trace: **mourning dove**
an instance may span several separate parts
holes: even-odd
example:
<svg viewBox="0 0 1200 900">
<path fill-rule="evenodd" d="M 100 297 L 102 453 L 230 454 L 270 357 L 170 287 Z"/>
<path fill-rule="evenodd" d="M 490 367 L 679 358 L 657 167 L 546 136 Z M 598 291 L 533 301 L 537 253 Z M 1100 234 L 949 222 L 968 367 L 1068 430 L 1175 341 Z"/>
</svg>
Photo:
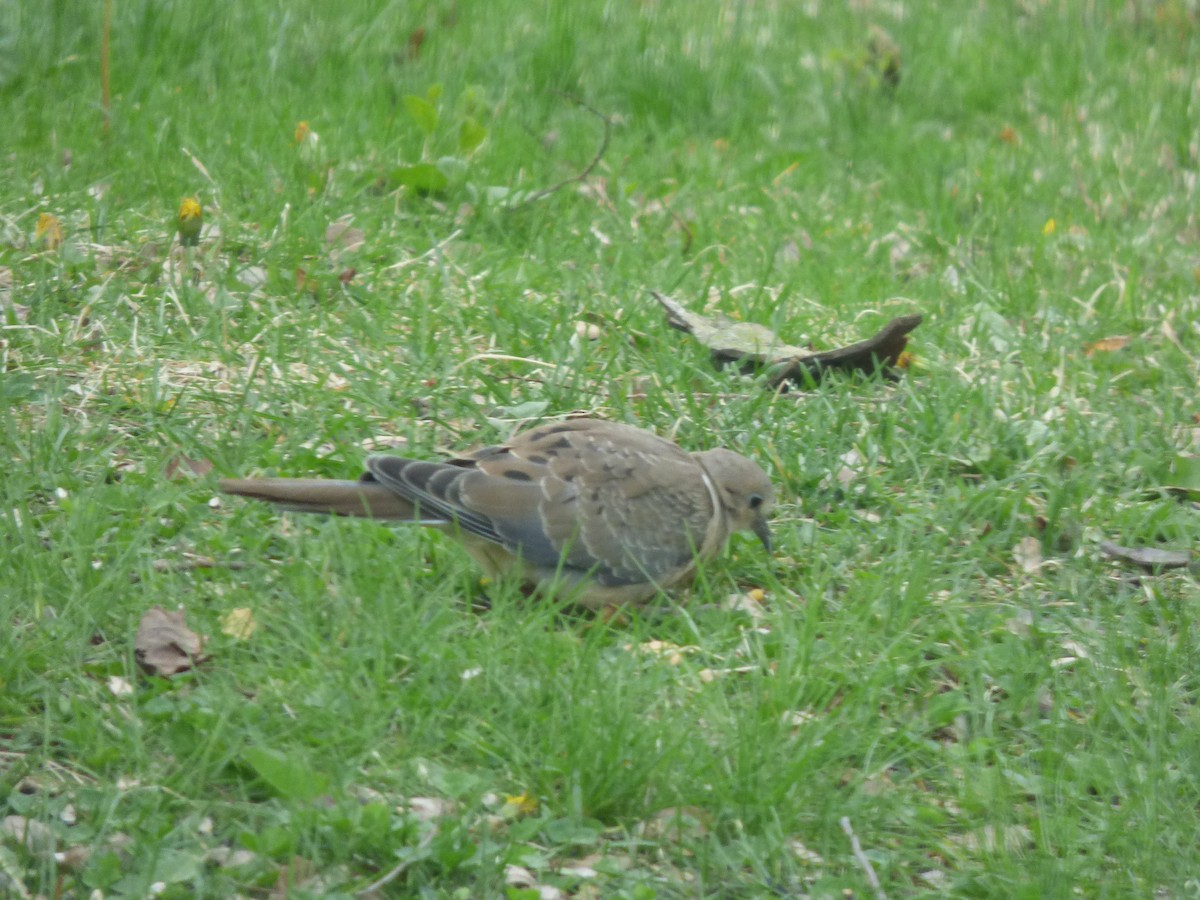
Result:
<svg viewBox="0 0 1200 900">
<path fill-rule="evenodd" d="M 750 530 L 770 549 L 767 515 L 774 503 L 774 490 L 765 472 L 752 460 L 724 448 L 692 453 L 641 428 L 585 418 L 538 426 L 515 435 L 509 442 L 436 463 L 387 455 L 371 455 L 366 462 L 367 471 L 358 481 L 278 478 L 221 480 L 221 491 L 271 502 L 286 510 L 408 521 L 437 528 L 457 537 L 490 577 L 501 577 L 515 570 L 527 584 L 591 609 L 644 601 L 693 574 L 697 560 L 716 555 L 734 531 Z"/>
</svg>

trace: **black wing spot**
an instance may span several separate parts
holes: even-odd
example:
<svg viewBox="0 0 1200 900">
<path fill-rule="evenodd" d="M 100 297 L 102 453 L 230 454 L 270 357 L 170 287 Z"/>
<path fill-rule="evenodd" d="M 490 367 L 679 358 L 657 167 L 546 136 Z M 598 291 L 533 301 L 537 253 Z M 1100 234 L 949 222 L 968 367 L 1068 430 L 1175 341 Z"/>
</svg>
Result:
<svg viewBox="0 0 1200 900">
<path fill-rule="evenodd" d="M 529 482 L 532 481 L 532 477 L 528 473 L 515 469 L 510 469 L 503 473 L 506 478 L 517 481 Z"/>
<path fill-rule="evenodd" d="M 545 465 L 548 461 L 546 457 L 538 454 L 531 454 L 526 457 L 529 462 L 538 465 Z"/>
</svg>

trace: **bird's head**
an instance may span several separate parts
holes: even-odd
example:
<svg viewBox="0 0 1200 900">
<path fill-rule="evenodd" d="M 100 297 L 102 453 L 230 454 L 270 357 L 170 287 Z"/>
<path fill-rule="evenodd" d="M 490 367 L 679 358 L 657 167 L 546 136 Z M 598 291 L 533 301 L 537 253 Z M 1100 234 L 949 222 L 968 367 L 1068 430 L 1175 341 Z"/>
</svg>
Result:
<svg viewBox="0 0 1200 900">
<path fill-rule="evenodd" d="M 729 521 L 731 530 L 754 532 L 769 553 L 772 545 L 768 517 L 775 504 L 774 488 L 764 470 L 751 459 L 726 449 L 719 448 L 694 454 L 711 479 Z"/>
</svg>

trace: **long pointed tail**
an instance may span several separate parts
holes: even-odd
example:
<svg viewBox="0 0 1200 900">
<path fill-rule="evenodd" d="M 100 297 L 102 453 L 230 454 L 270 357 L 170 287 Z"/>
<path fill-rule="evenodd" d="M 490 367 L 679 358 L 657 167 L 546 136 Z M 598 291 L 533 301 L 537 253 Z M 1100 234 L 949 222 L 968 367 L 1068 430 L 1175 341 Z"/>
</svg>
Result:
<svg viewBox="0 0 1200 900">
<path fill-rule="evenodd" d="M 227 493 L 270 502 L 286 510 L 293 511 L 420 522 L 413 504 L 377 483 L 345 480 L 265 478 L 261 479 L 224 479 L 219 482 L 220 490 Z"/>
</svg>

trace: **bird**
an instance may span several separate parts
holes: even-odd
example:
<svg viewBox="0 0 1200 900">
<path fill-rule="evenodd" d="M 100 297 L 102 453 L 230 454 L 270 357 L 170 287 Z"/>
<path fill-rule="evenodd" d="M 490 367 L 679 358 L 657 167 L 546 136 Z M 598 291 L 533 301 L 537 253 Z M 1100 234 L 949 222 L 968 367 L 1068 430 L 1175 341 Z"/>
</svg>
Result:
<svg viewBox="0 0 1200 900">
<path fill-rule="evenodd" d="M 693 577 L 698 561 L 715 556 L 735 531 L 752 531 L 770 553 L 769 517 L 776 495 L 767 473 L 750 458 L 722 447 L 693 453 L 642 428 L 594 418 L 576 418 L 541 424 L 517 433 L 505 442 L 437 462 L 383 454 L 368 456 L 365 473 L 357 480 L 266 478 L 225 479 L 218 482 L 221 492 L 269 502 L 284 510 L 399 521 L 433 527 L 457 537 L 489 578 L 519 576 L 524 587 L 574 605 L 596 609 L 642 604 Z"/>
</svg>

